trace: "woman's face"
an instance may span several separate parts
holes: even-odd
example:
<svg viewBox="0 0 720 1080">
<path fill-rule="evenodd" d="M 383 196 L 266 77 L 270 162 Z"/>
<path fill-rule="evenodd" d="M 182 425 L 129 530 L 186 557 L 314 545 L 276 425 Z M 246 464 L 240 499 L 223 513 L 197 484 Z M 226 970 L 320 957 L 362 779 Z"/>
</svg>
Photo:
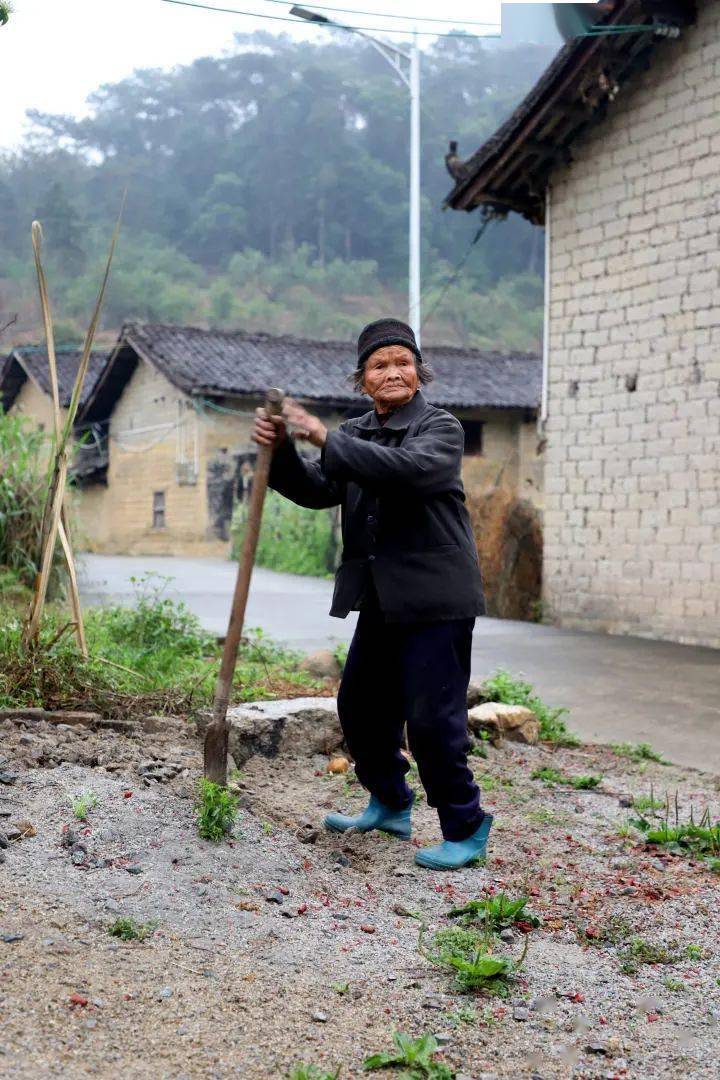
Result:
<svg viewBox="0 0 720 1080">
<path fill-rule="evenodd" d="M 420 385 L 414 353 L 409 349 L 400 345 L 389 345 L 378 349 L 372 353 L 365 363 L 362 388 L 372 398 L 380 411 L 401 406 L 411 400 Z"/>
</svg>

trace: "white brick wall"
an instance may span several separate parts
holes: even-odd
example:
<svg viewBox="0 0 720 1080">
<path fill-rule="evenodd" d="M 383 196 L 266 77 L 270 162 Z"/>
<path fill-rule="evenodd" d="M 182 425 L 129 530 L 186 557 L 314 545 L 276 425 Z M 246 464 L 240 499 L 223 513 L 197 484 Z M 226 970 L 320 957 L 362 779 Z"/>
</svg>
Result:
<svg viewBox="0 0 720 1080">
<path fill-rule="evenodd" d="M 720 647 L 720 0 L 705 0 L 697 25 L 658 49 L 650 69 L 623 90 L 603 123 L 574 148 L 575 163 L 553 176 L 552 219 L 550 357 L 546 473 L 544 601 L 547 617 L 570 627 L 604 630 Z"/>
</svg>

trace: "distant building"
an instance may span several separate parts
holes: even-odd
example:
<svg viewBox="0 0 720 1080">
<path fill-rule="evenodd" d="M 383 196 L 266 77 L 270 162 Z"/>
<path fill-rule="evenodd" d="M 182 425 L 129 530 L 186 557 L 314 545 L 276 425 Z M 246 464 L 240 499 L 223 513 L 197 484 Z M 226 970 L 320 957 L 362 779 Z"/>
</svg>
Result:
<svg viewBox="0 0 720 1080">
<path fill-rule="evenodd" d="M 513 210 L 546 229 L 546 343 L 543 417 L 546 436 L 543 601 L 546 617 L 563 625 L 720 647 L 720 177 L 720 0 L 615 0 L 603 21 L 645 28 L 640 32 L 574 39 L 560 51 L 543 76 L 501 128 L 467 160 L 450 157 L 456 183 L 446 202 L 453 208 L 503 214 Z"/>
<path fill-rule="evenodd" d="M 353 344 L 237 332 L 228 333 L 173 326 L 127 324 L 78 414 L 77 432 L 83 438 L 75 457 L 81 539 L 92 550 L 117 553 L 225 554 L 233 505 L 248 492 L 256 449 L 250 437 L 255 411 L 269 386 L 278 386 L 323 417 L 330 428 L 368 409 L 370 400 L 354 392 L 349 379 L 356 362 Z M 542 499 L 540 459 L 535 432 L 540 390 L 540 357 L 528 354 L 503 354 L 455 348 L 430 347 L 423 350 L 437 377 L 427 388 L 428 399 L 451 410 L 461 420 L 466 432 L 465 480 L 469 491 L 482 491 L 501 482 L 538 505 Z"/>
</svg>

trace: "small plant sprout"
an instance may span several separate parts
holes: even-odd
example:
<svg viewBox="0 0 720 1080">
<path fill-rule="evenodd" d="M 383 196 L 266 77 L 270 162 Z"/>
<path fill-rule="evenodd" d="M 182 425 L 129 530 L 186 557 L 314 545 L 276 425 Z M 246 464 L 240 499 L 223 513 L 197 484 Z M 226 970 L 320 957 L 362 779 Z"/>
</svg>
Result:
<svg viewBox="0 0 720 1080">
<path fill-rule="evenodd" d="M 338 1080 L 341 1069 L 340 1065 L 335 1071 L 330 1072 L 313 1064 L 302 1063 L 292 1069 L 289 1075 L 289 1080 Z"/>
<path fill-rule="evenodd" d="M 672 808 L 667 796 L 663 815 L 654 814 L 654 821 L 642 816 L 631 820 L 630 824 L 643 833 L 646 845 L 661 847 L 673 854 L 700 859 L 709 859 L 711 865 L 720 858 L 720 820 L 713 822 L 707 806 L 696 823 L 692 805 L 688 820 L 682 823 L 678 796 L 676 792 Z"/>
<path fill-rule="evenodd" d="M 198 833 L 204 839 L 218 842 L 231 831 L 237 818 L 238 806 L 237 797 L 221 786 L 203 778 L 199 783 L 197 800 L 196 804 Z"/>
<path fill-rule="evenodd" d="M 71 800 L 71 806 L 74 816 L 81 821 L 86 821 L 88 812 L 96 807 L 98 803 L 98 797 L 94 792 L 90 791 L 78 796 Z"/>
<path fill-rule="evenodd" d="M 331 983 L 331 987 L 338 995 L 342 996 L 348 993 L 350 984 L 347 982 L 342 983 L 340 982 Z"/>
<path fill-rule="evenodd" d="M 109 935 L 125 941 L 135 940 L 142 941 L 153 934 L 158 925 L 156 921 L 150 921 L 146 923 L 140 923 L 130 917 L 123 917 L 116 920 L 108 929 Z"/>
<path fill-rule="evenodd" d="M 396 1048 L 395 1052 L 378 1052 L 366 1058 L 362 1068 L 367 1071 L 390 1068 L 401 1068 L 405 1070 L 402 1075 L 408 1080 L 453 1080 L 454 1073 L 446 1064 L 432 1060 L 439 1048 L 436 1038 L 431 1033 L 426 1033 L 415 1039 L 401 1032 L 394 1032 L 392 1036 Z"/>
</svg>

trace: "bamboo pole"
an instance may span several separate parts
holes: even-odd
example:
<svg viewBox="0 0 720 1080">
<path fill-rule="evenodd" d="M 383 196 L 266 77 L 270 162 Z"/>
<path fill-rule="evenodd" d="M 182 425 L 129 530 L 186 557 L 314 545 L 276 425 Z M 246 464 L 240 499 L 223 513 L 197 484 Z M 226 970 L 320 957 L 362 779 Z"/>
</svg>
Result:
<svg viewBox="0 0 720 1080">
<path fill-rule="evenodd" d="M 25 647 L 30 648 L 37 644 L 56 544 L 59 536 L 66 560 L 70 582 L 70 596 L 79 648 L 83 656 L 88 656 L 75 566 L 68 529 L 65 503 L 68 463 L 68 449 L 93 346 L 119 232 L 125 197 L 113 233 L 103 276 L 91 319 L 86 335 L 64 425 L 60 408 L 52 316 L 41 254 L 42 230 L 40 222 L 32 222 L 32 239 L 48 356 L 54 411 L 55 435 L 54 458 L 50 473 L 41 529 L 39 569 L 30 610 L 23 636 Z"/>
</svg>

